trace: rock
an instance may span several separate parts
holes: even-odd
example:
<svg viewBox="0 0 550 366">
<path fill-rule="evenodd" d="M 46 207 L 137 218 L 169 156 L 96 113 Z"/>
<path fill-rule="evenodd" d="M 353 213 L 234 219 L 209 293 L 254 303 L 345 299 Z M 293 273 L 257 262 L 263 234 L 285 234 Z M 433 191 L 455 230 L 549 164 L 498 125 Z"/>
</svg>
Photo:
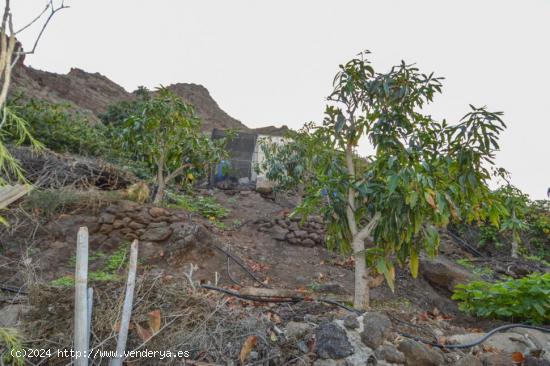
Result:
<svg viewBox="0 0 550 366">
<path fill-rule="evenodd" d="M 127 226 L 132 229 L 136 230 L 145 228 L 146 226 L 143 224 L 137 222 L 131 221 Z"/>
<path fill-rule="evenodd" d="M 168 239 L 172 233 L 172 229 L 166 226 L 162 227 L 161 227 L 149 229 L 142 235 L 140 239 L 146 241 L 162 241 Z"/>
<path fill-rule="evenodd" d="M 147 224 L 151 222 L 152 221 L 152 217 L 151 216 L 146 209 L 132 214 L 132 219 L 133 217 L 134 221 L 144 224 Z"/>
<path fill-rule="evenodd" d="M 162 222 L 154 222 L 149 224 L 147 228 L 149 229 L 163 227 L 168 226 L 168 223 L 164 221 L 160 221 Z"/>
<path fill-rule="evenodd" d="M 86 226 L 88 227 L 88 232 L 91 234 L 98 232 L 100 228 L 100 224 L 98 223 L 90 223 Z"/>
<path fill-rule="evenodd" d="M 135 211 L 140 209 L 140 205 L 137 203 L 133 201 L 129 200 L 120 200 L 122 201 L 118 201 L 118 211 L 122 211 L 126 212 Z"/>
<path fill-rule="evenodd" d="M 318 356 L 324 359 L 340 359 L 351 355 L 354 351 L 347 337 L 345 330 L 336 324 L 331 322 L 322 323 L 316 330 L 315 335 L 316 339 L 315 350 Z"/>
<path fill-rule="evenodd" d="M 524 354 L 529 354 L 531 351 L 536 349 L 543 350 L 550 355 L 550 334 L 544 333 L 536 330 L 520 328 L 513 328 L 508 331 L 501 333 L 496 333 L 484 342 L 483 344 L 501 352 L 520 352 Z M 449 342 L 460 344 L 473 342 L 483 336 L 485 333 L 470 333 L 466 334 L 461 334 L 448 337 Z"/>
<path fill-rule="evenodd" d="M 309 236 L 310 239 L 317 243 L 319 243 L 321 241 L 321 237 L 316 233 L 310 233 Z"/>
<path fill-rule="evenodd" d="M 483 364 L 480 359 L 479 359 L 472 355 L 466 355 L 466 356 L 460 359 L 456 364 L 456 366 L 483 366 Z"/>
<path fill-rule="evenodd" d="M 104 224 L 102 225 L 101 226 L 99 232 L 104 234 L 108 234 L 109 233 L 113 230 L 113 226 L 109 224 Z"/>
<path fill-rule="evenodd" d="M 107 212 L 103 212 L 100 216 L 99 221 L 100 223 L 107 224 L 112 224 L 115 220 L 116 216 L 112 214 Z"/>
<path fill-rule="evenodd" d="M 286 325 L 285 329 L 285 333 L 288 338 L 294 339 L 298 340 L 304 337 L 312 328 L 313 327 L 309 324 L 301 322 L 297 322 L 291 321 Z"/>
<path fill-rule="evenodd" d="M 118 229 L 122 228 L 124 226 L 124 222 L 121 220 L 115 220 L 113 223 L 113 228 Z"/>
<path fill-rule="evenodd" d="M 370 313 L 366 313 L 363 317 L 363 330 L 361 333 L 361 341 L 369 347 L 375 349 L 383 343 L 389 336 L 391 332 L 391 327 L 392 325 L 390 319 L 385 315 L 381 313 L 372 312 Z"/>
<path fill-rule="evenodd" d="M 309 348 L 304 341 L 299 341 L 297 344 L 297 348 L 303 353 L 309 353 Z"/>
<path fill-rule="evenodd" d="M 420 343 L 410 339 L 407 339 L 399 344 L 398 349 L 400 351 L 405 355 L 406 363 L 407 366 L 437 366 L 444 365 L 445 363 L 444 359 L 440 352 L 433 349 L 431 349 Z"/>
<path fill-rule="evenodd" d="M 170 215 L 170 213 L 167 209 L 160 207 L 153 207 L 149 209 L 149 215 L 155 218 L 158 217 L 162 216 L 166 216 Z"/>
<path fill-rule="evenodd" d="M 360 325 L 358 320 L 356 316 L 351 314 L 347 316 L 346 316 L 343 321 L 344 326 L 349 329 L 355 329 L 359 328 Z"/>
<path fill-rule="evenodd" d="M 390 344 L 384 344 L 377 348 L 375 352 L 375 356 L 376 356 L 378 360 L 384 360 L 390 363 L 399 364 L 405 364 L 406 360 L 405 355 L 401 352 L 394 346 Z"/>
<path fill-rule="evenodd" d="M 253 192 L 249 190 L 242 190 L 241 192 L 240 190 L 240 195 L 247 196 L 248 196 Z M 246 179 L 248 179 L 247 177 Z"/>
<path fill-rule="evenodd" d="M 272 236 L 275 240 L 280 241 L 285 241 L 286 237 L 286 236 L 289 232 L 285 229 L 278 225 L 275 225 L 272 230 Z"/>
<path fill-rule="evenodd" d="M 296 230 L 294 233 L 297 238 L 306 238 L 308 234 L 307 231 L 303 230 Z"/>
<path fill-rule="evenodd" d="M 313 247 L 315 246 L 315 242 L 311 239 L 307 238 L 301 241 L 301 245 L 305 246 L 306 247 Z"/>
<path fill-rule="evenodd" d="M 456 285 L 467 283 L 474 279 L 474 275 L 456 263 L 444 257 L 440 256 L 432 259 L 424 258 L 421 259 L 420 268 L 423 276 L 430 284 L 453 291 Z"/>
</svg>

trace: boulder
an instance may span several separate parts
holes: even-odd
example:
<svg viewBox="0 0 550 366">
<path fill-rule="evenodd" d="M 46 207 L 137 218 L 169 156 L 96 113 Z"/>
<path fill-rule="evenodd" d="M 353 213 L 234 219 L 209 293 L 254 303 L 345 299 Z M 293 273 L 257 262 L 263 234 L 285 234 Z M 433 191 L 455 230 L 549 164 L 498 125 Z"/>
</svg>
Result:
<svg viewBox="0 0 550 366">
<path fill-rule="evenodd" d="M 456 285 L 460 284 L 464 284 L 474 280 L 474 275 L 461 266 L 450 260 L 440 256 L 432 259 L 426 258 L 421 258 L 420 270 L 423 276 L 429 283 L 438 287 L 445 288 L 450 291 L 453 291 Z"/>
<path fill-rule="evenodd" d="M 306 247 L 313 247 L 315 246 L 315 242 L 311 239 L 307 238 L 302 240 L 301 241 L 301 245 L 305 246 Z"/>
<path fill-rule="evenodd" d="M 315 347 L 315 351 L 320 358 L 327 359 L 341 359 L 353 354 L 354 350 L 350 342 L 347 337 L 345 330 L 336 324 L 331 322 L 324 322 L 316 329 L 315 334 L 316 340 Z"/>
<path fill-rule="evenodd" d="M 162 241 L 168 239 L 172 233 L 172 229 L 166 226 L 162 226 L 164 227 L 160 227 L 149 229 L 142 235 L 140 239 L 146 241 L 151 241 L 153 242 L 158 241 Z"/>
<path fill-rule="evenodd" d="M 285 333 L 288 338 L 294 339 L 298 340 L 304 337 L 308 332 L 312 330 L 312 326 L 309 324 L 301 322 L 295 322 L 291 321 L 286 325 L 285 329 Z"/>
<path fill-rule="evenodd" d="M 280 241 L 285 241 L 286 237 L 288 233 L 288 230 L 278 225 L 275 225 L 272 230 L 272 236 L 275 240 Z"/>
<path fill-rule="evenodd" d="M 100 223 L 107 224 L 112 224 L 115 220 L 115 215 L 107 212 L 103 212 L 100 216 L 99 221 Z"/>
<path fill-rule="evenodd" d="M 408 366 L 439 366 L 445 364 L 444 358 L 441 353 L 441 351 L 437 351 L 426 346 L 420 343 L 410 339 L 407 339 L 399 344 L 398 349 L 400 351 L 405 355 L 406 363 L 404 363 Z"/>
<path fill-rule="evenodd" d="M 360 325 L 356 315 L 351 314 L 349 315 L 348 315 L 343 319 L 343 323 L 346 328 L 351 329 L 355 329 L 359 328 Z"/>
<path fill-rule="evenodd" d="M 390 336 L 391 332 L 391 327 L 392 325 L 390 320 L 385 314 L 374 312 L 366 313 L 363 317 L 363 330 L 361 333 L 361 339 L 365 345 L 371 348 L 375 349 L 379 346 Z"/>
<path fill-rule="evenodd" d="M 405 355 L 401 352 L 394 346 L 390 344 L 384 344 L 377 348 L 375 352 L 375 355 L 378 360 L 384 360 L 390 363 L 397 364 L 405 364 L 406 360 Z"/>
<path fill-rule="evenodd" d="M 167 209 L 160 207 L 153 207 L 149 209 L 149 215 L 155 218 L 158 217 L 162 216 L 166 216 L 170 214 L 170 213 Z"/>
</svg>

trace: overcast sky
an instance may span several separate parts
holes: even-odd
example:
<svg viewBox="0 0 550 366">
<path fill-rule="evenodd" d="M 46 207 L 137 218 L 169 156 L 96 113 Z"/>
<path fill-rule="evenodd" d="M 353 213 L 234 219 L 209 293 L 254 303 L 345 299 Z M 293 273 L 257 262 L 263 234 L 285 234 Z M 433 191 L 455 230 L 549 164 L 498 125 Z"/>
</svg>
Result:
<svg viewBox="0 0 550 366">
<path fill-rule="evenodd" d="M 497 163 L 512 172 L 512 182 L 535 198 L 545 198 L 550 182 L 550 125 L 549 121 L 550 91 L 550 0 L 463 0 L 459 1 L 383 0 L 279 0 L 275 1 L 241 0 L 65 0 L 72 7 L 58 14 L 47 30 L 35 55 L 28 57 L 26 63 L 36 68 L 65 74 L 72 67 L 101 73 L 131 91 L 139 85 L 151 87 L 179 82 L 191 82 L 205 85 L 224 110 L 250 127 L 285 124 L 296 129 L 309 120 L 321 121 L 325 99 L 331 89 L 331 82 L 339 64 L 348 60 L 363 49 L 371 50 L 374 67 L 382 72 L 402 59 L 417 63 L 421 70 L 446 77 L 443 94 L 436 99 L 431 111 L 435 117 L 456 121 L 467 112 L 469 103 L 504 112 L 508 129 L 502 137 Z M 44 0 L 12 0 L 16 24 L 21 25 L 34 17 L 44 6 Z M 35 27 L 19 38 L 29 43 L 39 29 Z M 369 147 L 362 145 L 360 151 L 366 153 Z"/>
</svg>

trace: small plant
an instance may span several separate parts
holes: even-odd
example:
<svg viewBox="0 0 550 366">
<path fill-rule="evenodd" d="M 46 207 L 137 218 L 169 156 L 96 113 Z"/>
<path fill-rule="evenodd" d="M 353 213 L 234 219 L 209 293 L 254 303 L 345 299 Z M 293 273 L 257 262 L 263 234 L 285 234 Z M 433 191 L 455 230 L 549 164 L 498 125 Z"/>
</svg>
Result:
<svg viewBox="0 0 550 366">
<path fill-rule="evenodd" d="M 469 314 L 486 318 L 496 318 L 514 321 L 527 321 L 536 324 L 547 324 L 550 320 L 550 286 L 550 273 L 535 273 L 523 278 L 517 279 L 510 279 L 493 283 L 482 281 L 474 281 L 464 285 L 457 285 L 452 299 L 459 301 L 459 309 Z"/>
<path fill-rule="evenodd" d="M 88 280 L 91 282 L 105 282 L 118 281 L 121 277 L 117 274 L 118 270 L 126 264 L 127 260 L 128 245 L 123 245 L 107 258 L 103 270 L 93 271 L 88 273 Z M 50 282 L 50 285 L 58 287 L 69 287 L 74 286 L 74 278 L 70 276 L 64 276 Z M 98 251 L 92 251 L 89 255 L 89 262 L 91 263 L 102 259 L 106 257 L 105 253 Z M 73 255 L 69 260 L 69 265 L 74 266 L 76 262 L 75 257 Z"/>
<path fill-rule="evenodd" d="M 109 258 L 106 263 L 105 268 L 108 272 L 115 272 L 124 266 L 128 258 L 127 256 L 128 250 L 128 246 L 124 245 L 115 251 Z"/>
<path fill-rule="evenodd" d="M 313 292 L 316 292 L 320 290 L 321 286 L 321 284 L 316 281 L 313 281 L 309 283 L 307 287 Z"/>
<path fill-rule="evenodd" d="M 22 339 L 17 330 L 10 328 L 0 328 L 0 365 L 8 365 L 21 366 L 25 365 L 24 350 L 22 344 Z"/>
<path fill-rule="evenodd" d="M 173 200 L 175 203 L 169 205 L 169 207 L 178 208 L 182 208 L 190 212 L 195 212 L 200 214 L 200 215 L 213 221 L 223 219 L 229 215 L 230 210 L 219 204 L 213 197 L 203 196 L 192 196 L 169 193 L 169 198 Z"/>
<path fill-rule="evenodd" d="M 469 260 L 466 258 L 461 258 L 463 259 L 458 259 L 456 262 L 460 265 L 466 268 L 472 272 L 476 277 L 490 277 L 493 275 L 493 271 L 489 268 L 482 266 L 477 266 Z"/>
</svg>

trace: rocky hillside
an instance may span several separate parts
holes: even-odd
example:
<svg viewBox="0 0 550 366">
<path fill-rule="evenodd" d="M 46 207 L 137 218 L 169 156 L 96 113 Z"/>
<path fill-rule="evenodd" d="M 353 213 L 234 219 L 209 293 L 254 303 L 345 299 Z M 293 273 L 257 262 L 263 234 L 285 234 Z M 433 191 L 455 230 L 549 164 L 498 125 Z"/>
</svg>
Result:
<svg viewBox="0 0 550 366">
<path fill-rule="evenodd" d="M 59 74 L 38 70 L 20 63 L 14 72 L 12 92 L 19 92 L 28 97 L 43 100 L 54 103 L 67 103 L 71 105 L 79 112 L 85 115 L 93 122 L 99 122 L 99 115 L 107 110 L 108 106 L 115 103 L 134 98 L 133 94 L 127 91 L 121 86 L 112 81 L 105 76 L 98 73 L 90 73 L 74 67 L 66 74 Z M 190 83 L 176 83 L 167 87 L 181 97 L 185 101 L 195 106 L 197 113 L 203 122 L 203 130 L 208 133 L 212 128 L 233 129 L 241 131 L 251 131 L 248 127 L 222 110 L 204 86 Z"/>
</svg>

